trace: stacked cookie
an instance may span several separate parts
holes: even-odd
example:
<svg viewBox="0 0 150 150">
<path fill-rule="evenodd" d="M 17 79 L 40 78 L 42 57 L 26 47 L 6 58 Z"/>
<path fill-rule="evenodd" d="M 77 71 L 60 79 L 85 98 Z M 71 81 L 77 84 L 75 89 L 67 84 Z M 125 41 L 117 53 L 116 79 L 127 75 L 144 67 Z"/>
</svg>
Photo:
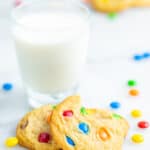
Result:
<svg viewBox="0 0 150 150">
<path fill-rule="evenodd" d="M 91 4 L 96 10 L 106 12 L 114 12 L 121 11 L 127 8 L 132 7 L 143 7 L 143 6 L 145 7 L 150 6 L 150 0 L 90 0 L 91 2 Z"/>
<path fill-rule="evenodd" d="M 81 106 L 80 101 L 80 96 L 71 96 L 66 99 L 55 108 L 53 108 L 50 105 L 44 106 L 29 113 L 22 119 L 18 125 L 17 130 L 17 136 L 19 140 L 20 145 L 24 146 L 31 150 L 121 150 L 124 139 L 128 131 L 129 126 L 126 120 L 122 117 L 107 110 L 92 109 L 88 109 Z"/>
</svg>

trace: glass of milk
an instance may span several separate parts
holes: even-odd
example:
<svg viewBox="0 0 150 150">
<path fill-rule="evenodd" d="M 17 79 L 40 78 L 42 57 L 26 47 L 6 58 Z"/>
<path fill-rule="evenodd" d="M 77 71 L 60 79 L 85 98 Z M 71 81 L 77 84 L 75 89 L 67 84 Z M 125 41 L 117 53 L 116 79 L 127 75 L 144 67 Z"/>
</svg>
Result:
<svg viewBox="0 0 150 150">
<path fill-rule="evenodd" d="M 88 46 L 89 34 L 89 14 L 87 9 L 81 4 L 74 0 L 42 0 L 40 1 L 33 1 L 29 3 L 25 3 L 14 9 L 12 14 L 13 20 L 13 34 L 16 50 L 17 57 L 22 79 L 27 90 L 30 105 L 33 107 L 38 107 L 44 104 L 50 103 L 55 104 L 59 102 L 67 96 L 75 94 L 77 90 L 79 83 L 80 75 L 83 69 L 86 59 L 86 54 Z"/>
</svg>

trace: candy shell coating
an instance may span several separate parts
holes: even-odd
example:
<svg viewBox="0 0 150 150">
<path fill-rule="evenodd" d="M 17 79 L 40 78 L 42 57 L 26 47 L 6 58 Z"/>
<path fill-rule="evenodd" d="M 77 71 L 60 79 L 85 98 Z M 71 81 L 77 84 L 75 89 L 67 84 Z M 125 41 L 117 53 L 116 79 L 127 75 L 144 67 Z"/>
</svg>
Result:
<svg viewBox="0 0 150 150">
<path fill-rule="evenodd" d="M 133 58 L 135 61 L 139 61 L 143 59 L 142 55 L 137 55 L 139 54 L 135 55 L 134 54 Z"/>
<path fill-rule="evenodd" d="M 142 112 L 140 110 L 136 109 L 131 111 L 131 116 L 134 118 L 138 118 L 142 116 Z"/>
<path fill-rule="evenodd" d="M 38 137 L 38 141 L 41 143 L 48 143 L 49 141 L 50 139 L 51 141 L 51 135 L 50 137 L 49 133 L 40 133 Z"/>
<path fill-rule="evenodd" d="M 110 103 L 110 107 L 113 109 L 117 109 L 120 108 L 121 104 L 119 102 L 115 101 Z"/>
<path fill-rule="evenodd" d="M 81 107 L 80 109 L 80 113 L 83 115 L 87 115 L 88 113 L 85 107 Z"/>
<path fill-rule="evenodd" d="M 10 137 L 6 139 L 5 144 L 7 147 L 13 147 L 17 145 L 18 143 L 18 139 L 15 137 Z"/>
<path fill-rule="evenodd" d="M 69 145 L 74 146 L 75 146 L 75 144 L 73 140 L 68 136 L 66 136 L 66 140 Z"/>
<path fill-rule="evenodd" d="M 137 84 L 135 80 L 129 80 L 128 82 L 128 86 L 135 86 Z"/>
<path fill-rule="evenodd" d="M 132 89 L 129 91 L 129 95 L 134 96 L 138 96 L 139 95 L 139 91 L 136 89 Z"/>
<path fill-rule="evenodd" d="M 73 115 L 73 111 L 71 110 L 66 110 L 63 112 L 63 116 L 66 117 L 72 117 Z"/>
<path fill-rule="evenodd" d="M 79 127 L 80 131 L 81 131 L 85 134 L 88 134 L 89 130 L 89 127 L 86 123 L 82 122 L 81 122 L 78 127 Z"/>
<path fill-rule="evenodd" d="M 131 139 L 132 139 L 133 142 L 138 144 L 139 142 L 139 144 L 143 142 L 144 142 L 144 138 L 143 135 L 139 134 L 134 134 Z"/>
<path fill-rule="evenodd" d="M 11 83 L 4 83 L 2 86 L 3 90 L 8 91 L 12 90 L 13 86 Z"/>
<path fill-rule="evenodd" d="M 145 121 L 139 121 L 141 122 L 137 122 L 139 123 L 137 124 L 139 128 L 143 129 L 148 128 L 149 128 L 150 125 L 149 122 Z"/>
</svg>

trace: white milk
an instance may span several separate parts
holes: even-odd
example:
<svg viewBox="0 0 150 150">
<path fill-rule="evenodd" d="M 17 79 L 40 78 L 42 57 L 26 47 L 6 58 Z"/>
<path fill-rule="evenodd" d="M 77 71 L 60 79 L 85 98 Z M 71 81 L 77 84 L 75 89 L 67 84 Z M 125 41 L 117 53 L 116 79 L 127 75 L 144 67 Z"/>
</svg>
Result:
<svg viewBox="0 0 150 150">
<path fill-rule="evenodd" d="M 89 32 L 89 25 L 88 21 L 86 17 L 80 14 L 68 13 L 62 13 L 57 12 L 53 13 L 49 13 L 45 12 L 45 13 L 32 14 L 21 17 L 18 24 L 14 26 L 13 31 L 16 46 L 17 54 L 18 59 L 23 80 L 27 87 L 38 92 L 45 93 L 51 93 L 60 92 L 71 89 L 72 87 L 76 85 L 79 79 L 80 72 L 85 61 L 88 42 Z"/>
</svg>

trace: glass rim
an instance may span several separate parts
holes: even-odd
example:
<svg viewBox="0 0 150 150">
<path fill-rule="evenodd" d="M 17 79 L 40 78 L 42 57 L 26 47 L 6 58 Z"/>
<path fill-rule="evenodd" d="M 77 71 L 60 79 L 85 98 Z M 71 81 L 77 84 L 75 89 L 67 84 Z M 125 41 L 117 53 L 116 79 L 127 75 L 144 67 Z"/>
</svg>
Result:
<svg viewBox="0 0 150 150">
<path fill-rule="evenodd" d="M 13 7 L 11 14 L 11 17 L 14 22 L 19 25 L 24 26 L 23 24 L 18 21 L 17 12 L 17 10 L 20 10 L 25 7 L 31 5 L 40 5 L 36 3 L 38 2 L 35 3 L 35 1 L 29 1 L 31 2 L 27 1 L 29 2 L 22 2 L 19 6 Z M 79 8 L 84 9 L 85 12 L 87 17 L 85 18 L 88 20 L 90 16 L 90 12 L 88 7 L 85 6 L 82 2 L 74 0 L 70 0 L 75 3 L 76 3 L 76 4 Z"/>
</svg>

